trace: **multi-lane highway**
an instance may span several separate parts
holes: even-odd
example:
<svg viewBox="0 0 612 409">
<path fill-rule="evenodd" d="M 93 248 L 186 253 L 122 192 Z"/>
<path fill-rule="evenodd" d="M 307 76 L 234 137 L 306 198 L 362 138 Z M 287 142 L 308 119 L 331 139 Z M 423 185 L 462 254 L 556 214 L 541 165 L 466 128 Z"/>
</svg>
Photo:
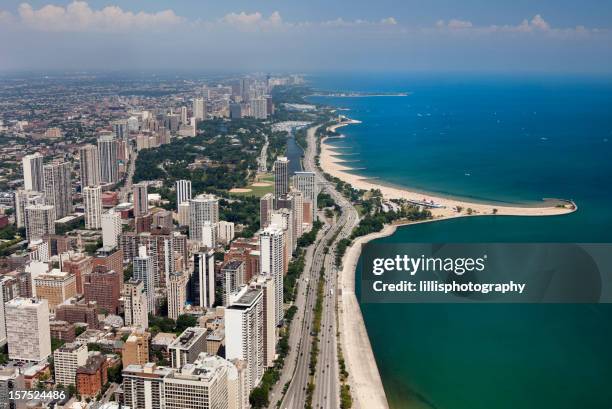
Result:
<svg viewBox="0 0 612 409">
<path fill-rule="evenodd" d="M 313 382 L 315 386 L 312 398 L 312 407 L 317 408 L 339 408 L 339 383 L 336 332 L 337 273 L 334 264 L 335 255 L 333 251 L 338 240 L 349 236 L 353 228 L 358 222 L 358 215 L 351 203 L 347 200 L 328 183 L 315 165 L 316 145 L 315 135 L 317 127 L 311 127 L 308 131 L 308 146 L 304 158 L 304 169 L 316 173 L 317 182 L 322 189 L 331 195 L 343 211 L 335 222 L 325 226 L 324 234 L 320 236 L 315 244 L 311 259 L 305 268 L 300 287 L 300 291 L 304 308 L 298 321 L 293 322 L 290 340 L 291 349 L 296 363 L 284 369 L 283 377 L 291 377 L 290 384 L 282 401 L 281 408 L 290 409 L 304 408 L 307 396 L 307 388 L 310 377 L 309 367 L 312 344 L 312 325 L 320 270 L 324 267 L 323 311 L 319 336 L 319 353 Z M 326 254 L 325 249 L 331 239 L 335 240 L 329 247 L 330 251 Z M 269 407 L 274 407 L 278 399 L 277 395 Z M 278 383 L 284 385 L 282 381 Z"/>
</svg>

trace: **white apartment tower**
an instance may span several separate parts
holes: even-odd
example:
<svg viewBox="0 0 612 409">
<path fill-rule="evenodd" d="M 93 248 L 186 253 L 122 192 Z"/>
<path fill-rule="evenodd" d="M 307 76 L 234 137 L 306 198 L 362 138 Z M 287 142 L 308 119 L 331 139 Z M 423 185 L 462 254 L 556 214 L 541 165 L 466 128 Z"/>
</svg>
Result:
<svg viewBox="0 0 612 409">
<path fill-rule="evenodd" d="M 25 190 L 20 189 L 16 191 L 15 196 L 15 209 L 16 223 L 18 228 L 25 227 L 25 207 L 33 205 L 40 205 L 44 204 L 44 195 L 40 192 Z"/>
<path fill-rule="evenodd" d="M 184 313 L 187 299 L 187 274 L 183 272 L 176 272 L 169 274 L 167 295 L 168 293 L 168 317 L 175 320 Z"/>
<path fill-rule="evenodd" d="M 202 242 L 202 228 L 207 221 L 214 225 L 219 222 L 219 202 L 217 196 L 202 194 L 204 195 L 199 195 L 189 201 L 190 207 L 189 238 L 195 241 Z"/>
<path fill-rule="evenodd" d="M 33 205 L 25 207 L 25 221 L 26 235 L 29 241 L 40 240 L 46 235 L 55 234 L 55 208 L 51 205 L 44 205 Z"/>
<path fill-rule="evenodd" d="M 103 246 L 113 248 L 118 246 L 119 240 L 119 236 L 122 231 L 122 227 L 121 218 L 120 214 L 111 209 L 107 213 L 102 214 L 101 219 L 102 232 Z"/>
<path fill-rule="evenodd" d="M 243 294 L 225 310 L 226 357 L 229 360 L 238 359 L 246 361 L 246 378 L 249 393 L 259 384 L 264 371 L 264 337 L 263 292 L 259 289 L 247 288 Z"/>
<path fill-rule="evenodd" d="M 138 257 L 134 257 L 133 262 L 133 278 L 143 281 L 144 291 L 146 295 L 148 312 L 155 313 L 155 297 L 153 259 L 147 255 L 147 251 L 145 246 L 140 246 L 138 250 Z"/>
<path fill-rule="evenodd" d="M 96 186 L 100 184 L 100 158 L 97 146 L 93 145 L 87 145 L 79 148 L 80 168 L 80 175 L 81 187 L 83 188 L 87 186 Z"/>
<path fill-rule="evenodd" d="M 53 352 L 55 373 L 55 383 L 67 386 L 76 384 L 76 373 L 78 367 L 86 365 L 88 356 L 88 349 L 86 344 L 69 343 L 62 346 Z"/>
<path fill-rule="evenodd" d="M 44 184 L 44 190 L 46 203 L 55 207 L 55 216 L 56 220 L 63 218 L 73 212 L 72 199 L 72 194 L 71 165 L 67 162 L 57 162 L 43 166 Z"/>
<path fill-rule="evenodd" d="M 303 193 L 305 201 L 309 201 L 311 204 L 312 217 L 311 218 L 314 222 L 315 218 L 314 216 L 317 208 L 317 187 L 315 174 L 314 172 L 300 171 L 295 173 L 292 179 L 293 183 L 293 187 Z"/>
<path fill-rule="evenodd" d="M 187 203 L 191 200 L 192 196 L 191 181 L 189 180 L 177 180 L 176 183 L 177 205 L 178 206 L 183 203 L 187 202 Z"/>
<path fill-rule="evenodd" d="M 197 120 L 202 120 L 206 119 L 206 104 L 204 99 L 202 98 L 195 98 L 193 102 L 193 117 Z"/>
<path fill-rule="evenodd" d="M 102 228 L 102 200 L 101 198 L 102 190 L 101 186 L 87 186 L 83 188 L 83 198 L 85 210 L 85 225 L 86 229 L 98 229 Z"/>
<path fill-rule="evenodd" d="M 190 299 L 198 304 L 201 308 L 211 308 L 215 302 L 215 283 L 214 260 L 214 251 L 211 249 L 202 249 L 202 250 L 194 254 L 194 270 L 192 274 L 192 282 L 191 289 Z"/>
<path fill-rule="evenodd" d="M 147 295 L 145 292 L 144 285 L 141 280 L 131 279 L 123 284 L 123 292 L 125 315 L 125 325 L 127 326 L 138 327 L 143 330 L 148 329 L 148 310 Z"/>
<path fill-rule="evenodd" d="M 273 367 L 276 354 L 276 348 L 277 340 L 275 314 L 276 289 L 274 279 L 270 277 L 265 277 L 260 275 L 255 280 L 251 282 L 250 286 L 253 288 L 261 289 L 263 293 L 263 314 L 264 320 L 263 324 L 264 350 L 264 365 L 267 367 Z"/>
<path fill-rule="evenodd" d="M 47 300 L 43 299 L 29 298 L 22 298 L 18 297 L 5 303 L 7 331 L 7 337 L 9 352 L 9 359 L 26 361 L 39 362 L 48 358 L 51 354 L 51 344 L 49 318 L 49 309 Z"/>
<path fill-rule="evenodd" d="M 43 156 L 39 153 L 34 153 L 36 154 L 26 155 L 22 159 L 24 182 L 24 186 L 26 190 L 38 191 L 42 192 L 44 188 L 43 173 Z"/>
<path fill-rule="evenodd" d="M 282 229 L 275 225 L 271 225 L 265 229 L 260 235 L 260 274 L 274 279 L 276 295 L 275 302 L 275 322 L 277 325 L 281 323 L 283 316 L 283 280 L 285 253 L 284 242 L 284 234 Z"/>
</svg>

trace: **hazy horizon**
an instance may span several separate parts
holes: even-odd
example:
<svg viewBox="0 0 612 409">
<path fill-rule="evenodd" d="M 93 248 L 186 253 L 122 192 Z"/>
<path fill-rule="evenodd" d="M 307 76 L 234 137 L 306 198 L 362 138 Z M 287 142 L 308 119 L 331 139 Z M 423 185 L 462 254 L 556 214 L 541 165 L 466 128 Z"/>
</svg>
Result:
<svg viewBox="0 0 612 409">
<path fill-rule="evenodd" d="M 596 0 L 585 1 L 579 5 L 567 0 L 496 2 L 473 0 L 458 3 L 447 0 L 435 0 L 427 2 L 381 0 L 375 3 L 363 0 L 327 2 L 315 0 L 307 5 L 294 1 L 253 1 L 237 0 L 221 4 L 211 1 L 88 1 L 5 1 L 0 6 L 0 34 L 4 39 L 0 45 L 0 72 L 27 71 L 171 71 L 250 72 L 255 71 L 312 72 L 487 72 L 612 74 L 612 6 Z"/>
</svg>

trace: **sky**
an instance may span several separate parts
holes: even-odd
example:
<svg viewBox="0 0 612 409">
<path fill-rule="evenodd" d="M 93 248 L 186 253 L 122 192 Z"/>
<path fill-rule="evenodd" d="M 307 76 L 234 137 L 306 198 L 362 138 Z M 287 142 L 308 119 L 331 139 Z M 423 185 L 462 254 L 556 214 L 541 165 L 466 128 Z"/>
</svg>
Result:
<svg viewBox="0 0 612 409">
<path fill-rule="evenodd" d="M 2 0 L 0 4 L 0 71 L 106 70 L 207 71 L 327 72 L 332 71 L 405 72 L 492 72 L 584 73 L 612 74 L 612 2 L 605 0 L 521 0 L 505 1 L 483 0 L 325 0 L 190 0 L 166 1 L 156 0 L 24 1 Z"/>
</svg>

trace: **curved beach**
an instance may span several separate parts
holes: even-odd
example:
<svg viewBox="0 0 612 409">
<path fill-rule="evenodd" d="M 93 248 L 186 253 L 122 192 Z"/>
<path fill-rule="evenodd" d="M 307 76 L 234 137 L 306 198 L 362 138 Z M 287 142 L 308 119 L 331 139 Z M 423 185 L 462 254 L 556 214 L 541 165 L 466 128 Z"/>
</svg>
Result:
<svg viewBox="0 0 612 409">
<path fill-rule="evenodd" d="M 542 206 L 527 207 L 480 203 L 426 194 L 408 189 L 387 186 L 351 173 L 352 168 L 342 165 L 343 161 L 337 157 L 340 153 L 324 142 L 326 138 L 321 141 L 320 164 L 323 171 L 352 185 L 356 188 L 367 190 L 378 188 L 386 199 L 405 199 L 420 202 L 434 202 L 437 207 L 430 208 L 433 219 L 418 222 L 387 225 L 381 231 L 357 238 L 347 250 L 343 258 L 342 269 L 339 275 L 339 285 L 342 291 L 339 305 L 340 339 L 343 350 L 354 402 L 354 407 L 363 409 L 378 408 L 386 409 L 389 407 L 382 382 L 364 322 L 360 306 L 355 293 L 356 267 L 361 253 L 362 245 L 372 240 L 393 235 L 399 225 L 433 222 L 450 218 L 484 215 L 529 216 L 552 216 L 566 214 L 576 211 L 578 207 L 571 201 L 562 206 L 553 205 L 543 202 Z M 347 120 L 327 128 L 333 132 L 342 126 L 361 123 L 354 120 Z M 471 215 L 466 212 L 468 208 L 472 209 Z M 456 210 L 462 208 L 461 213 Z"/>
<path fill-rule="evenodd" d="M 343 160 L 337 157 L 343 153 L 326 143 L 326 137 L 321 141 L 320 166 L 325 172 L 350 184 L 355 188 L 367 190 L 374 189 L 380 190 L 385 199 L 404 199 L 420 203 L 425 202 L 433 203 L 437 206 L 430 208 L 433 218 L 447 218 L 467 215 L 467 208 L 472 210 L 470 216 L 484 215 L 529 216 L 555 216 L 573 212 L 578 209 L 573 202 L 568 202 L 563 206 L 552 205 L 543 201 L 541 206 L 528 206 L 492 204 L 473 202 L 462 199 L 452 198 L 419 192 L 408 188 L 401 188 L 388 186 L 352 173 L 352 168 L 343 164 Z M 328 131 L 335 131 L 339 128 L 347 125 L 360 123 L 359 121 L 349 120 L 328 127 Z M 458 212 L 459 207 L 462 211 Z"/>
</svg>

